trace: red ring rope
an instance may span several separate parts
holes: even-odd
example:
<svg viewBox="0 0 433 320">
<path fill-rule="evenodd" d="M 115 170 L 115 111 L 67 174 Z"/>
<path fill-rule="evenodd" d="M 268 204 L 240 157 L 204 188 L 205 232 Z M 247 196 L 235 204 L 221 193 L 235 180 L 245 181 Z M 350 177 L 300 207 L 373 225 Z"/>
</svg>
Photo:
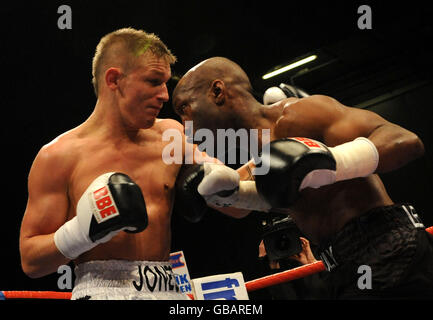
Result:
<svg viewBox="0 0 433 320">
<path fill-rule="evenodd" d="M 316 261 L 316 262 L 309 264 L 271 275 L 260 278 L 246 282 L 245 284 L 248 292 L 254 291 L 260 289 L 271 286 L 286 282 L 297 279 L 326 270 L 325 264 L 321 261 Z"/>
<path fill-rule="evenodd" d="M 249 281 L 245 283 L 247 291 L 249 292 L 297 279 L 326 270 L 325 266 L 322 261 L 316 261 L 316 262 L 278 273 L 253 280 Z M 70 300 L 72 293 L 68 292 L 42 291 L 0 291 L 0 300 L 7 299 L 63 299 Z M 427 232 L 433 235 L 433 226 L 426 228 Z"/>
<path fill-rule="evenodd" d="M 4 298 L 7 299 L 63 299 L 70 300 L 71 298 L 72 293 L 70 292 L 66 292 L 44 291 L 0 291 L 0 295 L 3 294 Z"/>
</svg>

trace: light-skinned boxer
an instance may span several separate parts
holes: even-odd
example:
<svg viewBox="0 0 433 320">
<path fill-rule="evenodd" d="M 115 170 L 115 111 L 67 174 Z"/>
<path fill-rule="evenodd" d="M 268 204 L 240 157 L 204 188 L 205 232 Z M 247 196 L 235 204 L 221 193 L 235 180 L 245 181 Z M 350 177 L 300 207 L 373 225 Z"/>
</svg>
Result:
<svg viewBox="0 0 433 320">
<path fill-rule="evenodd" d="M 268 174 L 248 177 L 226 167 L 218 167 L 218 174 L 214 174 L 214 165 L 207 164 L 203 166 L 204 178 L 192 180 L 185 189 L 203 197 L 208 204 L 240 207 L 265 211 L 286 210 L 306 237 L 320 247 L 321 257 L 330 272 L 326 273 L 327 283 L 332 297 L 341 299 L 374 298 L 406 298 L 425 297 L 433 292 L 433 242 L 412 206 L 394 203 L 388 194 L 378 174 L 395 170 L 424 154 L 424 145 L 417 135 L 369 111 L 346 106 L 329 96 L 315 95 L 303 98 L 288 98 L 268 106 L 263 105 L 254 98 L 251 84 L 247 75 L 241 67 L 231 60 L 221 57 L 214 57 L 200 63 L 191 69 L 181 78 L 173 92 L 173 108 L 183 121 L 193 121 L 194 130 L 205 128 L 214 131 L 218 129 L 270 129 L 270 170 Z M 372 288 L 367 290 L 358 286 L 359 266 L 371 267 Z M 251 161 L 242 168 L 249 167 L 254 174 L 254 165 Z M 222 190 L 227 193 L 221 197 Z"/>
<path fill-rule="evenodd" d="M 74 261 L 76 279 L 71 299 L 181 299 L 185 297 L 178 289 L 168 260 L 171 242 L 170 219 L 173 205 L 175 181 L 182 163 L 165 164 L 162 156 L 164 148 L 169 142 L 162 139 L 162 133 L 169 129 L 176 130 L 183 135 L 183 126 L 173 119 L 157 119 L 160 109 L 169 98 L 166 84 L 171 76 L 171 65 L 177 59 L 156 35 L 126 27 L 104 36 L 98 44 L 93 61 L 93 83 L 97 97 L 96 107 L 86 121 L 77 127 L 59 136 L 41 148 L 32 165 L 28 179 L 28 201 L 20 232 L 20 252 L 23 271 L 32 278 L 42 277 L 56 271 L 59 266 Z M 214 161 L 203 154 L 196 161 Z"/>
</svg>

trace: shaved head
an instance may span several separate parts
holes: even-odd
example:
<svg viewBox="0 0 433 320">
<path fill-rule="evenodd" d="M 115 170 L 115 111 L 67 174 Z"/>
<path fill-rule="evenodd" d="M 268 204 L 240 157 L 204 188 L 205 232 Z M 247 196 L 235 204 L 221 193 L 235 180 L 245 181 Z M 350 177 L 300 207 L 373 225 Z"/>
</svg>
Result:
<svg viewBox="0 0 433 320">
<path fill-rule="evenodd" d="M 190 120 L 194 120 L 194 130 L 202 128 L 206 128 L 214 131 L 220 128 L 239 128 L 243 126 L 245 117 L 251 117 L 251 108 L 254 108 L 258 102 L 254 97 L 252 86 L 248 77 L 244 70 L 236 63 L 224 57 L 213 57 L 199 63 L 188 71 L 179 81 L 172 95 L 172 101 L 174 110 L 181 118 L 183 123 Z"/>
<path fill-rule="evenodd" d="M 248 76 L 240 66 L 234 62 L 226 58 L 222 57 L 214 57 L 203 61 L 192 68 L 187 72 L 185 76 L 186 76 L 190 73 L 201 73 L 202 77 L 210 79 L 214 79 L 219 78 L 225 81 L 235 83 L 241 83 L 250 86 L 250 82 Z"/>
<path fill-rule="evenodd" d="M 247 91 L 252 91 L 252 87 L 248 76 L 240 66 L 234 62 L 224 57 L 213 57 L 201 62 L 189 70 L 182 78 L 174 90 L 173 97 L 175 97 L 178 91 L 189 92 L 192 90 L 200 89 L 204 89 L 204 87 L 209 87 L 213 80 L 220 79 L 230 86 L 235 86 Z"/>
</svg>

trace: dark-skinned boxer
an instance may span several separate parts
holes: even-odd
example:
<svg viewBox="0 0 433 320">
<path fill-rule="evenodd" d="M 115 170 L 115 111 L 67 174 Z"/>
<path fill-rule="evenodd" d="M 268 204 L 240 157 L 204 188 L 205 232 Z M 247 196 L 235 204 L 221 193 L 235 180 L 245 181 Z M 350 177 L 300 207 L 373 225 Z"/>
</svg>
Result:
<svg viewBox="0 0 433 320">
<path fill-rule="evenodd" d="M 193 120 L 194 130 L 205 128 L 215 131 L 219 129 L 270 129 L 270 172 L 265 176 L 248 176 L 249 170 L 238 170 L 240 176 L 226 168 L 214 171 L 215 164 L 202 167 L 204 178 L 199 177 L 190 190 L 195 188 L 210 205 L 232 205 L 241 207 L 252 198 L 256 199 L 248 209 L 269 211 L 274 207 L 284 207 L 308 239 L 320 247 L 321 257 L 330 272 L 325 275 L 331 296 L 342 299 L 372 298 L 424 298 L 433 292 L 433 242 L 412 206 L 394 203 L 377 174 L 397 169 L 422 155 L 424 151 L 423 143 L 415 134 L 395 124 L 389 122 L 373 112 L 345 106 L 332 98 L 318 95 L 302 98 L 289 98 L 265 107 L 255 99 L 248 76 L 236 63 L 224 58 L 216 57 L 205 60 L 186 73 L 180 80 L 173 93 L 173 107 L 183 121 Z M 372 288 L 364 290 L 357 284 L 361 275 L 357 272 L 362 265 L 371 268 Z M 310 161 L 314 149 L 321 150 L 321 161 Z M 221 196 L 221 190 L 235 190 L 229 195 Z M 255 185 L 241 182 L 255 179 Z M 245 167 L 253 168 L 249 162 Z"/>
</svg>

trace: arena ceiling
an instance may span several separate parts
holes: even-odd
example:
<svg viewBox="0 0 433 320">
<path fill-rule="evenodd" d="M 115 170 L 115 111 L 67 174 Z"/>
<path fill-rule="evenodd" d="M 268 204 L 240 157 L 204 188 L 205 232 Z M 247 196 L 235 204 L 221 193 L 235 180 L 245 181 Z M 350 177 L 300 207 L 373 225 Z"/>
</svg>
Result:
<svg viewBox="0 0 433 320">
<path fill-rule="evenodd" d="M 130 26 L 158 34 L 179 59 L 173 69 L 173 76 L 177 77 L 202 60 L 212 56 L 225 56 L 239 63 L 249 75 L 255 89 L 259 95 L 268 87 L 283 82 L 295 84 L 311 94 L 318 93 L 333 96 L 346 104 L 364 107 L 371 99 L 432 80 L 433 34 L 432 7 L 418 1 L 403 4 L 375 1 L 370 4 L 372 15 L 372 28 L 360 30 L 357 23 L 361 15 L 357 9 L 365 3 L 349 1 L 296 2 L 288 1 L 89 1 L 11 3 L 3 8 L 2 32 L 5 45 L 2 52 L 4 68 L 10 68 L 14 64 L 21 72 L 21 83 L 36 96 L 43 94 L 67 103 L 86 104 L 86 110 L 95 102 L 90 82 L 91 61 L 95 47 L 101 36 L 118 28 Z M 317 54 L 318 58 L 314 62 L 267 80 L 261 79 L 262 75 L 274 68 L 310 54 Z M 72 10 L 72 30 L 59 30 L 56 23 L 60 15 L 57 10 L 61 4 L 68 4 Z M 163 110 L 162 115 L 170 116 L 172 110 L 168 107 Z M 17 75 L 17 69 L 13 69 L 10 74 Z M 9 91 L 16 92 L 15 86 Z M 73 118 L 76 110 L 70 113 Z"/>
</svg>

